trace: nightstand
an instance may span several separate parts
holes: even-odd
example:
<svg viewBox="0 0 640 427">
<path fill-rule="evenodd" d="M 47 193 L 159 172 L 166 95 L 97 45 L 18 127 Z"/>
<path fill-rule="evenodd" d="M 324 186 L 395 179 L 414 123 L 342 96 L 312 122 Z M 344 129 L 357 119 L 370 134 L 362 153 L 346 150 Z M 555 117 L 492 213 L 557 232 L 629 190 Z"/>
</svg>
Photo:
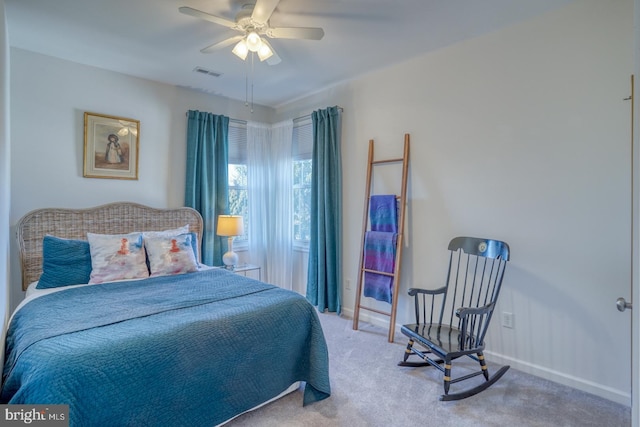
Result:
<svg viewBox="0 0 640 427">
<path fill-rule="evenodd" d="M 255 278 L 251 272 L 257 272 L 258 280 L 261 280 L 261 267 L 256 265 L 250 264 L 239 264 L 229 269 L 229 270 L 237 274 L 240 274 L 247 277 L 251 277 Z M 250 273 L 249 275 L 246 273 Z"/>
</svg>

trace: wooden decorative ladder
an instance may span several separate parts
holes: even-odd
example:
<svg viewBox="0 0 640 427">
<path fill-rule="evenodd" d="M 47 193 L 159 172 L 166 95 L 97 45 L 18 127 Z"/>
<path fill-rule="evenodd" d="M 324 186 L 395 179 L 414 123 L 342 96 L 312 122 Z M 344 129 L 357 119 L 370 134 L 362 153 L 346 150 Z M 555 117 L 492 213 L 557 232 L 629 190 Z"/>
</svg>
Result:
<svg viewBox="0 0 640 427">
<path fill-rule="evenodd" d="M 404 230 L 406 201 L 410 138 L 409 134 L 404 135 L 404 150 L 403 157 L 380 160 L 374 160 L 374 141 L 370 140 L 369 145 L 365 200 L 361 246 L 361 255 L 359 263 L 359 272 L 357 284 L 357 290 L 353 321 L 353 329 L 357 331 L 359 324 L 359 315 L 361 309 L 370 311 L 390 317 L 388 337 L 389 342 L 394 342 L 396 312 L 399 289 Z M 387 164 L 395 164 L 402 163 L 402 171 L 401 194 L 397 198 L 397 203 L 399 207 L 398 218 L 398 230 L 396 244 L 395 267 L 393 273 L 382 272 L 365 268 L 365 238 L 369 223 L 369 213 L 371 198 L 372 174 L 375 166 Z M 365 272 L 393 276 L 391 311 L 389 312 L 365 306 L 360 303 L 363 292 L 363 278 Z"/>
</svg>

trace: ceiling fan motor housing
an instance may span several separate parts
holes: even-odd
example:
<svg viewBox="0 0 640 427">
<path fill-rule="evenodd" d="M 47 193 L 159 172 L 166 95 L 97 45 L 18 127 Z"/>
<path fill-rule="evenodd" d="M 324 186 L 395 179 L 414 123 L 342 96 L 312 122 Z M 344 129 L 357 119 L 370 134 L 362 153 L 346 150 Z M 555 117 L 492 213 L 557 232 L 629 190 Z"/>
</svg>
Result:
<svg viewBox="0 0 640 427">
<path fill-rule="evenodd" d="M 237 24 L 236 29 L 240 31 L 245 31 L 247 34 L 253 31 L 261 35 L 265 34 L 268 28 L 268 22 L 262 23 L 257 22 L 252 19 L 252 15 L 255 4 L 244 4 L 242 8 L 236 15 L 235 19 Z"/>
</svg>

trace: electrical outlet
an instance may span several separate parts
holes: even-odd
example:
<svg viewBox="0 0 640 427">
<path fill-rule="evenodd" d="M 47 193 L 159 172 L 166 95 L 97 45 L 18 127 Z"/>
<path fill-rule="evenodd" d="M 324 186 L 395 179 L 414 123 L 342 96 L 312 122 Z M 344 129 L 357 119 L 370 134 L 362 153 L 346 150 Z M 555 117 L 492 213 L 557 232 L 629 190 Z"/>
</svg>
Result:
<svg viewBox="0 0 640 427">
<path fill-rule="evenodd" d="M 503 312 L 502 315 L 502 326 L 506 328 L 514 328 L 514 317 L 513 313 L 507 312 Z"/>
<path fill-rule="evenodd" d="M 350 279 L 346 279 L 345 282 L 345 289 L 347 290 L 351 290 L 351 281 Z"/>
</svg>

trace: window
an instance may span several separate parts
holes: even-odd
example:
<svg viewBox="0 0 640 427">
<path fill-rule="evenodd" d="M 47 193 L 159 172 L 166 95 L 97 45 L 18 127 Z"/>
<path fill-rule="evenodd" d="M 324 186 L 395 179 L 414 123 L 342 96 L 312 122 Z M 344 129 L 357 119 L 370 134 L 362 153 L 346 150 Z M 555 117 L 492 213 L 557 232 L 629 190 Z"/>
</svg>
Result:
<svg viewBox="0 0 640 427">
<path fill-rule="evenodd" d="M 245 235 L 235 237 L 234 242 L 241 246 L 248 243 L 248 237 L 250 222 L 248 206 L 247 177 L 247 136 L 246 125 L 236 122 L 230 122 L 228 140 L 229 144 L 228 173 L 229 197 L 229 214 L 243 216 Z"/>
<path fill-rule="evenodd" d="M 311 196 L 312 154 L 313 142 L 311 117 L 294 122 L 292 143 L 293 169 L 293 232 L 294 244 L 307 247 L 310 239 L 310 206 Z M 247 178 L 247 135 L 246 124 L 240 122 L 232 121 L 229 126 L 229 149 L 228 172 L 229 196 L 229 214 L 236 215 L 242 215 L 244 220 L 245 235 L 235 237 L 235 242 L 241 247 L 248 244 L 248 237 L 250 222 L 248 201 Z"/>
<path fill-rule="evenodd" d="M 312 127 L 311 119 L 307 118 L 294 123 L 292 144 L 293 158 L 293 231 L 294 243 L 298 245 L 308 245 L 310 238 L 310 216 L 312 161 L 311 159 L 313 146 Z"/>
</svg>

